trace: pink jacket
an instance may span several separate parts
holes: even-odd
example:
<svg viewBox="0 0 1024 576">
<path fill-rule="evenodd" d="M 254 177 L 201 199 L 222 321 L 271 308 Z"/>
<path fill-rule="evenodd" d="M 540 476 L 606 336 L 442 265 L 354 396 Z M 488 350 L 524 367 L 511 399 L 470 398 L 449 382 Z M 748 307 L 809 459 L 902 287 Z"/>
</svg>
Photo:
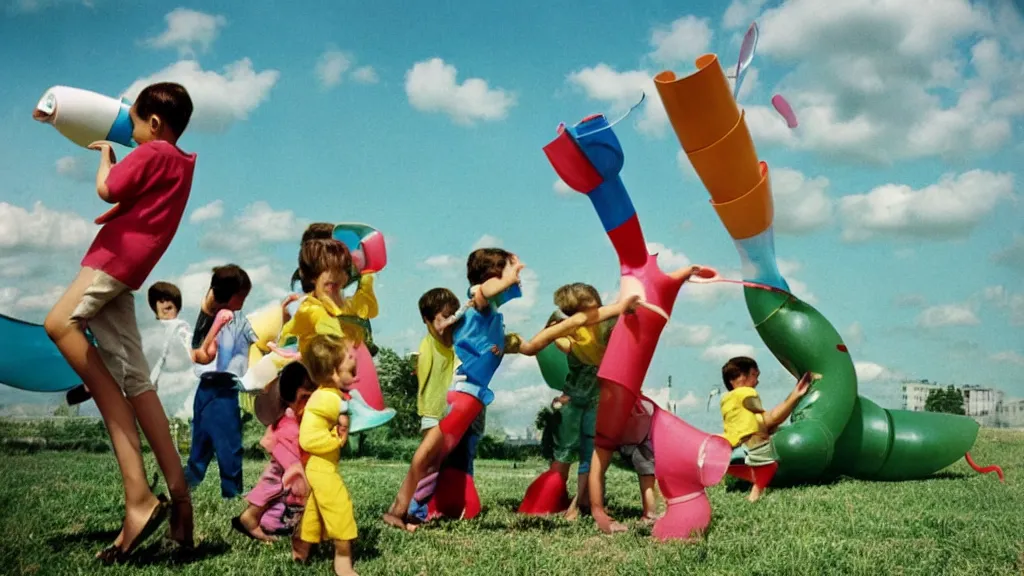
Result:
<svg viewBox="0 0 1024 576">
<path fill-rule="evenodd" d="M 303 496 L 309 492 L 303 469 L 305 456 L 299 445 L 299 420 L 289 407 L 281 418 L 273 425 L 268 427 L 260 443 L 282 467 L 285 471 L 283 485 L 291 490 L 292 494 Z"/>
</svg>

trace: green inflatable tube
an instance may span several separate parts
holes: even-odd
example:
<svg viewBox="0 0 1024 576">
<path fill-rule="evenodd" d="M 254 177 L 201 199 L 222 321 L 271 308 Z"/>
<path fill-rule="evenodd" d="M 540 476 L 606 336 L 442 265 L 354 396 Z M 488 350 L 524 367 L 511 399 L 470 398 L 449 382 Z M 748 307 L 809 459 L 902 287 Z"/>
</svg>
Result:
<svg viewBox="0 0 1024 576">
<path fill-rule="evenodd" d="M 539 352 L 536 356 L 543 378 L 549 387 L 557 391 L 563 391 L 569 371 L 567 357 L 554 344 L 550 344 Z"/>
</svg>

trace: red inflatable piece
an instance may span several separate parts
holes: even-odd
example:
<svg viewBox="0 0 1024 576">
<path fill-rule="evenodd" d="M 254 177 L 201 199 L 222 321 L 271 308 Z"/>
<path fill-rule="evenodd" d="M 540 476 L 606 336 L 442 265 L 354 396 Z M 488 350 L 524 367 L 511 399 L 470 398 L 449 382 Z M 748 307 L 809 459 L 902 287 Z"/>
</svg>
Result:
<svg viewBox="0 0 1024 576">
<path fill-rule="evenodd" d="M 545 515 L 563 512 L 568 509 L 570 501 L 566 486 L 566 481 L 556 470 L 548 470 L 540 475 L 529 487 L 522 503 L 518 510 L 518 513 L 530 515 Z"/>
<path fill-rule="evenodd" d="M 428 510 L 427 521 L 442 517 L 460 519 L 472 519 L 479 515 L 481 508 L 480 500 L 475 485 L 473 477 L 467 473 L 458 469 L 447 468 L 440 472 L 437 482 L 437 490 L 428 504 Z"/>
<path fill-rule="evenodd" d="M 728 467 L 727 474 L 734 477 L 750 482 L 759 488 L 763 489 L 769 486 L 778 468 L 778 462 L 774 462 L 764 466 L 733 465 Z"/>
</svg>

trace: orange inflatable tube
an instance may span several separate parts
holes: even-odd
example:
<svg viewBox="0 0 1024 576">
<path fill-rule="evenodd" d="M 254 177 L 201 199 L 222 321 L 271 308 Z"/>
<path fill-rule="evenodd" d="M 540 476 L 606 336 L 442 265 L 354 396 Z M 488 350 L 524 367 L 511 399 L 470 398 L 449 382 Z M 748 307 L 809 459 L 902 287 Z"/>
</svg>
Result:
<svg viewBox="0 0 1024 576">
<path fill-rule="evenodd" d="M 711 202 L 732 237 L 738 240 L 758 235 L 770 227 L 773 219 L 773 204 L 767 165 L 759 162 L 745 119 L 734 100 L 727 80 L 716 55 L 707 53 L 696 59 L 697 72 L 679 79 L 672 71 L 665 71 L 655 76 L 655 84 L 678 140 L 699 177 L 711 195 Z"/>
</svg>

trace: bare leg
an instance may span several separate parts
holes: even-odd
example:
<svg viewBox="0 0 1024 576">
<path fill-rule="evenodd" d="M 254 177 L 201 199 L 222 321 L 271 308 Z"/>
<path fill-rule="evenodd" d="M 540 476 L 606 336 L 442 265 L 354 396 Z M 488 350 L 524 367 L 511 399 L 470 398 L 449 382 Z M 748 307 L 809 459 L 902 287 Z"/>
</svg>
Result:
<svg viewBox="0 0 1024 576">
<path fill-rule="evenodd" d="M 334 572 L 338 576 L 358 576 L 353 567 L 353 562 L 350 541 L 335 540 Z"/>
<path fill-rule="evenodd" d="M 415 453 L 406 476 L 394 501 L 388 512 L 384 514 L 383 519 L 389 525 L 411 531 L 415 530 L 416 524 L 407 523 L 405 519 L 413 496 L 420 480 L 425 477 L 431 468 L 439 467 L 440 461 L 443 457 L 443 435 L 439 426 L 429 430 Z"/>
<path fill-rule="evenodd" d="M 577 492 L 578 504 L 581 508 L 588 509 L 590 508 L 589 477 L 588 473 L 578 474 L 577 487 Z"/>
<path fill-rule="evenodd" d="M 606 472 L 612 456 L 611 450 L 595 446 L 588 483 L 591 502 L 591 513 L 600 531 L 606 534 L 627 531 L 626 526 L 613 520 L 607 513 L 604 507 L 604 489 L 603 485 Z"/>
<path fill-rule="evenodd" d="M 655 477 L 652 475 L 640 475 L 639 480 L 642 502 L 642 521 L 649 523 L 657 520 L 657 507 L 655 495 Z"/>
<path fill-rule="evenodd" d="M 312 545 L 311 543 L 301 540 L 298 535 L 299 531 L 297 527 L 295 533 L 292 538 L 292 558 L 294 562 L 305 563 L 308 558 Z"/>
<path fill-rule="evenodd" d="M 194 545 L 193 530 L 193 511 L 188 487 L 181 463 L 181 459 L 170 433 L 169 423 L 156 391 L 147 391 L 130 399 L 143 431 L 165 478 L 173 505 L 171 516 L 171 539 L 183 546 L 190 547 Z"/>
<path fill-rule="evenodd" d="M 257 506 L 249 504 L 239 517 L 239 521 L 246 530 L 255 538 L 264 542 L 276 542 L 278 538 L 265 534 L 259 522 L 269 505 Z"/>
<path fill-rule="evenodd" d="M 763 493 L 763 489 L 755 484 L 752 489 L 750 494 L 748 497 L 748 501 L 755 502 L 761 497 Z"/>
<path fill-rule="evenodd" d="M 121 533 L 115 541 L 115 545 L 121 547 L 124 542 L 133 542 L 160 503 L 149 488 L 146 478 L 134 411 L 104 363 L 97 349 L 89 344 L 80 325 L 70 322 L 71 315 L 92 281 L 95 271 L 83 268 L 64 294 L 49 313 L 44 323 L 46 331 L 68 363 L 88 387 L 107 427 L 122 477 L 125 494 L 125 516 Z"/>
</svg>

